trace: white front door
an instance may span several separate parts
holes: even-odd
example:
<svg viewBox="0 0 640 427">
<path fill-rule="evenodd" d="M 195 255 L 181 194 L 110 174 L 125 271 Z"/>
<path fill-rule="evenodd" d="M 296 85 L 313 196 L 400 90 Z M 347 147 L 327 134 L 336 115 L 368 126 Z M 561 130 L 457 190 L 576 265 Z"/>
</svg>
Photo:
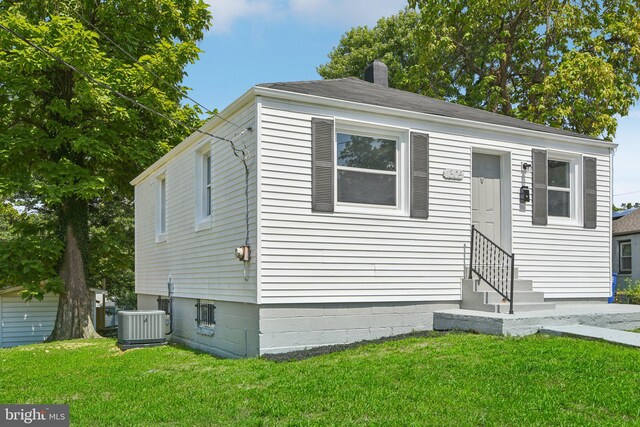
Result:
<svg viewBox="0 0 640 427">
<path fill-rule="evenodd" d="M 472 153 L 472 224 L 483 234 L 499 246 L 503 246 L 501 238 L 501 183 L 500 168 L 501 160 L 500 156 L 480 153 Z"/>
</svg>

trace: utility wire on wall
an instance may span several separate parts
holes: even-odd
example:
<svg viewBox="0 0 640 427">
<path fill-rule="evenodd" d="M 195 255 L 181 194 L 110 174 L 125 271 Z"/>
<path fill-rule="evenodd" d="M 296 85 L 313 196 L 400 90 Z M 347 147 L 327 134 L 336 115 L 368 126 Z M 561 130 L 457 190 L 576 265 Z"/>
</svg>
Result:
<svg viewBox="0 0 640 427">
<path fill-rule="evenodd" d="M 63 59 L 44 48 L 32 42 L 19 33 L 0 23 L 0 29 L 4 30 L 23 42 L 53 59 L 59 63 L 79 74 L 91 82 L 106 89 L 117 96 L 128 101 L 141 108 L 164 119 L 181 126 L 193 133 L 199 133 L 221 141 L 224 141 L 229 143 L 235 156 L 241 161 L 245 170 L 245 206 L 246 210 L 245 221 L 246 228 L 245 245 L 249 247 L 249 237 L 250 233 L 249 222 L 249 192 L 250 170 L 247 162 L 250 157 L 246 145 L 241 149 L 237 148 L 234 140 L 219 136 L 199 129 L 193 128 L 184 122 L 169 116 L 143 104 L 117 90 L 108 84 L 100 81 L 96 79 L 81 69 L 69 63 Z M 247 132 L 253 131 L 251 127 L 241 130 L 243 131 L 233 137 L 235 139 L 239 138 Z M 231 122 L 218 116 L 225 121 Z M 246 273 L 245 280 L 247 280 Z"/>
</svg>

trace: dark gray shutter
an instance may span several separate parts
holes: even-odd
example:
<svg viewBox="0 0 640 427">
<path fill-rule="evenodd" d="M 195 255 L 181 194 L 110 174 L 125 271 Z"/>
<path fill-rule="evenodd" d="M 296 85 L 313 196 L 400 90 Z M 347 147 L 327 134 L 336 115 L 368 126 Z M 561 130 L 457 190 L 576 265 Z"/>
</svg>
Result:
<svg viewBox="0 0 640 427">
<path fill-rule="evenodd" d="M 584 222 L 584 228 L 591 229 L 595 229 L 597 222 L 597 169 L 596 171 L 597 162 L 596 158 L 588 157 L 584 157 L 583 162 L 583 200 Z"/>
<path fill-rule="evenodd" d="M 532 149 L 532 221 L 533 225 L 547 225 L 548 208 L 547 172 L 548 174 L 547 150 Z"/>
<path fill-rule="evenodd" d="M 410 150 L 411 176 L 411 189 L 410 212 L 411 217 L 424 219 L 428 218 L 429 202 L 429 137 L 427 134 L 411 133 Z"/>
<path fill-rule="evenodd" d="M 334 125 L 333 121 L 328 119 L 312 118 L 312 210 L 320 212 L 334 212 L 334 164 L 333 155 Z"/>
</svg>

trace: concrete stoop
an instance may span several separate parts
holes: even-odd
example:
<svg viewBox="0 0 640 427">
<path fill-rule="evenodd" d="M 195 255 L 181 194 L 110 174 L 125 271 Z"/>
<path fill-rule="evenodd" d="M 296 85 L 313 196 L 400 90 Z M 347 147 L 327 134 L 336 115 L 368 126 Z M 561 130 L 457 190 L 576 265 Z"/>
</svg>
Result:
<svg viewBox="0 0 640 427">
<path fill-rule="evenodd" d="M 586 325 L 625 331 L 640 328 L 640 306 L 636 305 L 616 304 L 558 304 L 554 309 L 524 312 L 516 312 L 512 315 L 499 312 L 492 312 L 463 309 L 444 310 L 434 312 L 433 323 L 434 330 L 453 330 L 472 331 L 485 334 L 521 336 L 534 334 L 547 327 L 574 325 Z"/>
<path fill-rule="evenodd" d="M 486 283 L 477 279 L 462 279 L 462 292 L 461 309 L 498 313 L 509 313 L 510 305 L 505 299 Z M 545 302 L 543 292 L 533 291 L 533 284 L 531 280 L 519 279 L 514 279 L 514 313 L 548 310 L 552 310 L 556 307 L 554 303 Z"/>
</svg>

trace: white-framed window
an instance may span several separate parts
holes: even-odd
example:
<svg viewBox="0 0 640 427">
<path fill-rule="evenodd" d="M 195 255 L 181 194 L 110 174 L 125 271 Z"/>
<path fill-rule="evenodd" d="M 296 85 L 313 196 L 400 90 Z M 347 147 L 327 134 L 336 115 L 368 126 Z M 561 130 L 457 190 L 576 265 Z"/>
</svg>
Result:
<svg viewBox="0 0 640 427">
<path fill-rule="evenodd" d="M 548 213 L 549 223 L 553 223 L 578 224 L 582 217 L 581 213 L 582 191 L 581 168 L 582 161 L 581 156 L 567 153 L 549 151 L 548 155 L 547 164 Z"/>
<path fill-rule="evenodd" d="M 212 159 L 210 145 L 207 144 L 196 151 L 196 156 L 195 175 L 196 223 L 196 231 L 203 228 L 209 228 L 211 223 L 212 209 Z"/>
<path fill-rule="evenodd" d="M 407 213 L 408 178 L 404 175 L 408 174 L 407 157 L 407 132 L 401 130 L 356 124 L 338 124 L 336 128 L 335 141 L 335 201 L 336 211 L 367 213 Z"/>
<path fill-rule="evenodd" d="M 156 242 L 161 242 L 166 240 L 167 230 L 167 188 L 166 175 L 163 173 L 156 178 L 157 189 L 156 194 Z"/>
<path fill-rule="evenodd" d="M 632 249 L 630 241 L 619 241 L 619 272 L 623 274 L 632 274 Z"/>
<path fill-rule="evenodd" d="M 562 160 L 548 159 L 548 216 L 571 218 L 572 198 L 571 173 L 572 166 L 570 161 Z"/>
</svg>

